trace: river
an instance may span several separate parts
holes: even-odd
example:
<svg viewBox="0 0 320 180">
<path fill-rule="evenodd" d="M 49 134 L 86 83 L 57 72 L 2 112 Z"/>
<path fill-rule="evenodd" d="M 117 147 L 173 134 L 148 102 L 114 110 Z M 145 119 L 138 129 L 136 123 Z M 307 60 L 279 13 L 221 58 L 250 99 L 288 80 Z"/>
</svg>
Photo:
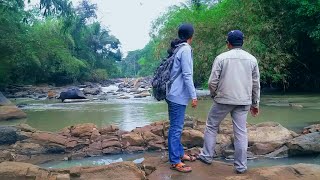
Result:
<svg viewBox="0 0 320 180">
<path fill-rule="evenodd" d="M 104 101 L 96 101 L 81 103 L 65 104 L 58 101 L 22 99 L 12 100 L 15 104 L 23 104 L 23 109 L 28 115 L 28 119 L 0 122 L 0 125 L 26 123 L 37 129 L 47 131 L 58 131 L 64 127 L 82 123 L 93 123 L 100 127 L 105 125 L 112 124 L 118 125 L 121 129 L 129 131 L 137 127 L 143 126 L 155 121 L 163 120 L 167 119 L 167 107 L 165 102 L 157 102 L 152 97 L 140 99 L 111 99 Z M 249 115 L 248 122 L 254 124 L 267 121 L 275 121 L 294 131 L 299 132 L 305 127 L 312 124 L 320 123 L 320 95 L 263 95 L 261 99 L 261 112 L 260 117 L 254 118 Z M 60 168 L 76 166 L 93 166 L 107 164 L 127 160 L 133 160 L 140 162 L 143 155 L 122 155 L 86 158 L 81 160 L 51 162 L 42 165 L 43 167 Z M 301 157 L 287 158 L 274 160 L 274 159 L 251 160 L 247 163 L 249 167 L 254 167 L 278 165 L 287 165 L 297 163 L 309 163 L 320 164 L 320 156 L 313 156 L 311 157 Z M 199 105 L 197 109 L 187 108 L 187 114 L 194 116 L 205 122 L 207 114 L 212 104 L 212 100 L 200 100 Z M 288 103 L 295 103 L 303 106 L 303 108 L 291 108 Z"/>
<path fill-rule="evenodd" d="M 151 97 L 140 99 L 111 99 L 104 101 L 96 101 L 81 103 L 66 104 L 58 101 L 22 99 L 12 100 L 17 104 L 24 104 L 23 110 L 27 113 L 28 119 L 17 120 L 4 122 L 0 122 L 0 124 L 11 124 L 26 123 L 37 129 L 47 131 L 58 131 L 67 126 L 83 123 L 93 123 L 100 127 L 105 125 L 112 124 L 118 125 L 121 129 L 129 131 L 137 127 L 143 126 L 155 121 L 163 120 L 167 119 L 167 106 L 165 102 L 157 102 Z M 289 129 L 299 132 L 302 128 L 311 124 L 320 123 L 320 95 L 288 95 L 284 96 L 278 95 L 263 95 L 261 101 L 261 113 L 259 117 L 254 118 L 249 115 L 248 122 L 254 124 L 267 121 L 273 121 L 278 122 Z M 187 108 L 187 114 L 194 116 L 205 122 L 207 114 L 212 104 L 212 100 L 201 100 L 197 109 Z M 304 108 L 293 108 L 288 105 L 290 103 L 300 104 Z"/>
</svg>

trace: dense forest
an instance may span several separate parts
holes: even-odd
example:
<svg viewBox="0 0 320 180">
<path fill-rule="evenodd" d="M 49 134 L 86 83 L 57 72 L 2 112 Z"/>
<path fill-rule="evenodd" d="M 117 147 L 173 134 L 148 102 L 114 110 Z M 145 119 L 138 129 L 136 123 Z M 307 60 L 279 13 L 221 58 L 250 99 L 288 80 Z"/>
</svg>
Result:
<svg viewBox="0 0 320 180">
<path fill-rule="evenodd" d="M 99 81 L 114 77 L 135 77 L 152 75 L 160 60 L 166 56 L 166 51 L 171 40 L 176 37 L 177 27 L 182 23 L 188 22 L 193 24 L 196 30 L 193 43 L 194 55 L 194 75 L 196 86 L 205 88 L 214 58 L 220 53 L 226 51 L 225 41 L 227 32 L 234 29 L 241 29 L 245 35 L 245 42 L 244 49 L 256 56 L 259 62 L 263 87 L 297 91 L 320 91 L 320 29 L 320 1 L 316 0 L 209 0 L 191 0 L 176 6 L 170 7 L 167 12 L 154 21 L 151 27 L 150 35 L 151 39 L 144 49 L 129 52 L 126 57 L 122 58 L 119 40 L 115 37 L 97 21 L 97 6 L 89 1 L 84 0 L 78 5 L 73 5 L 67 0 L 40 0 L 40 6 L 26 8 L 23 0 L 0 0 L 0 87 L 10 84 L 54 83 L 55 85 L 86 81 Z"/>
<path fill-rule="evenodd" d="M 119 48 L 120 41 L 110 34 L 108 29 L 104 28 L 96 19 L 97 17 L 96 13 L 97 7 L 95 4 L 91 4 L 88 0 L 84 0 L 75 7 L 68 0 L 40 0 L 40 4 L 31 8 L 25 8 L 26 4 L 24 0 L 0 0 L 0 7 L 0 87 L 13 83 L 17 84 L 20 83 L 52 83 L 56 85 L 71 83 L 78 81 L 98 81 L 119 75 L 119 71 L 116 65 L 116 61 L 121 61 L 121 54 Z"/>
<path fill-rule="evenodd" d="M 192 0 L 191 3 L 173 7 L 165 14 L 154 21 L 150 34 L 152 39 L 148 45 L 142 50 L 131 52 L 129 54 L 122 63 L 127 65 L 125 70 L 127 75 L 136 76 L 143 76 L 151 74 L 157 66 L 161 58 L 165 56 L 165 52 L 171 40 L 177 36 L 176 31 L 179 24 L 186 22 L 194 24 L 196 30 L 194 40 L 192 45 L 194 49 L 195 73 L 195 82 L 198 87 L 205 86 L 211 71 L 211 66 L 215 57 L 220 53 L 226 51 L 225 41 L 227 32 L 233 29 L 239 29 L 243 31 L 245 35 L 245 42 L 244 49 L 256 56 L 259 62 L 261 74 L 262 86 L 265 87 L 285 90 L 302 91 L 320 91 L 320 85 L 320 1 L 312 0 L 232 0 L 210 1 Z"/>
</svg>

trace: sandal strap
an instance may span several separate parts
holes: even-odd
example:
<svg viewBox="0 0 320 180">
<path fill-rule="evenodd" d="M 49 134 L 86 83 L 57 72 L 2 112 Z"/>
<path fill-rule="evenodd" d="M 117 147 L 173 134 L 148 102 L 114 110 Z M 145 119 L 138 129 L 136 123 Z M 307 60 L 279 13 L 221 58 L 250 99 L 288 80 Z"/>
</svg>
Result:
<svg viewBox="0 0 320 180">
<path fill-rule="evenodd" d="M 181 168 L 189 167 L 191 167 L 187 165 L 181 162 L 182 163 L 174 164 L 171 166 L 177 168 L 183 167 Z"/>
</svg>

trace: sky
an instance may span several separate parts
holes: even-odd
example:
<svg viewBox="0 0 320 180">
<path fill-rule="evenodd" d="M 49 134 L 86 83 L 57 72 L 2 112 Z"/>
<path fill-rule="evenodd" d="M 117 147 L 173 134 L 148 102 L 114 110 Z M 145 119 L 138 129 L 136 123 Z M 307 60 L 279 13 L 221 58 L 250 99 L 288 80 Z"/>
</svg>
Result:
<svg viewBox="0 0 320 180">
<path fill-rule="evenodd" d="M 118 38 L 122 44 L 122 50 L 124 53 L 135 50 L 141 49 L 148 43 L 150 39 L 149 34 L 152 21 L 154 20 L 167 10 L 167 8 L 173 5 L 177 5 L 187 0 L 91 0 L 91 2 L 96 3 L 98 7 L 98 19 L 101 23 L 103 25 L 109 28 L 112 34 Z M 73 4 L 77 5 L 80 0 L 72 0 Z"/>
</svg>

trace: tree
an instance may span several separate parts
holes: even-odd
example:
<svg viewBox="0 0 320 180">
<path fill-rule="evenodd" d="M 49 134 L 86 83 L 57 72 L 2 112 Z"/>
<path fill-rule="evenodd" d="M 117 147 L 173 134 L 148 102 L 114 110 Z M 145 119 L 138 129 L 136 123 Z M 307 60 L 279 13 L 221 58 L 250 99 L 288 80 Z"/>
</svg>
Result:
<svg viewBox="0 0 320 180">
<path fill-rule="evenodd" d="M 247 0 L 240 1 L 234 0 L 224 0 L 211 6 L 200 0 L 192 0 L 190 6 L 175 7 L 171 9 L 164 15 L 154 22 L 153 27 L 151 32 L 152 38 L 159 41 L 154 50 L 164 52 L 170 40 L 176 37 L 176 31 L 178 26 L 182 23 L 188 22 L 194 24 L 196 31 L 193 46 L 194 49 L 195 81 L 197 85 L 205 84 L 209 76 L 212 63 L 215 57 L 221 52 L 226 51 L 225 40 L 227 32 L 233 29 L 239 29 L 245 32 L 245 49 L 255 55 L 259 61 L 262 83 L 263 86 L 275 86 L 285 89 L 289 87 L 296 90 L 320 89 L 320 74 L 318 70 L 319 64 L 320 30 L 319 26 L 320 22 L 320 1 L 308 0 L 285 0 L 281 1 L 273 0 L 255 0 L 251 1 Z"/>
<path fill-rule="evenodd" d="M 100 23 L 96 21 L 96 5 L 92 4 L 85 0 L 75 9 L 68 0 L 44 0 L 40 2 L 40 7 L 36 7 L 30 10 L 25 10 L 23 0 L 15 0 L 13 1 L 5 0 L 0 2 L 0 70 L 0 86 L 3 87 L 11 83 L 54 83 L 58 85 L 88 80 L 100 81 L 118 74 L 119 73 L 115 62 L 121 59 L 122 55 L 119 48 L 120 43 L 118 39 L 110 34 L 108 29 L 101 27 Z"/>
</svg>

